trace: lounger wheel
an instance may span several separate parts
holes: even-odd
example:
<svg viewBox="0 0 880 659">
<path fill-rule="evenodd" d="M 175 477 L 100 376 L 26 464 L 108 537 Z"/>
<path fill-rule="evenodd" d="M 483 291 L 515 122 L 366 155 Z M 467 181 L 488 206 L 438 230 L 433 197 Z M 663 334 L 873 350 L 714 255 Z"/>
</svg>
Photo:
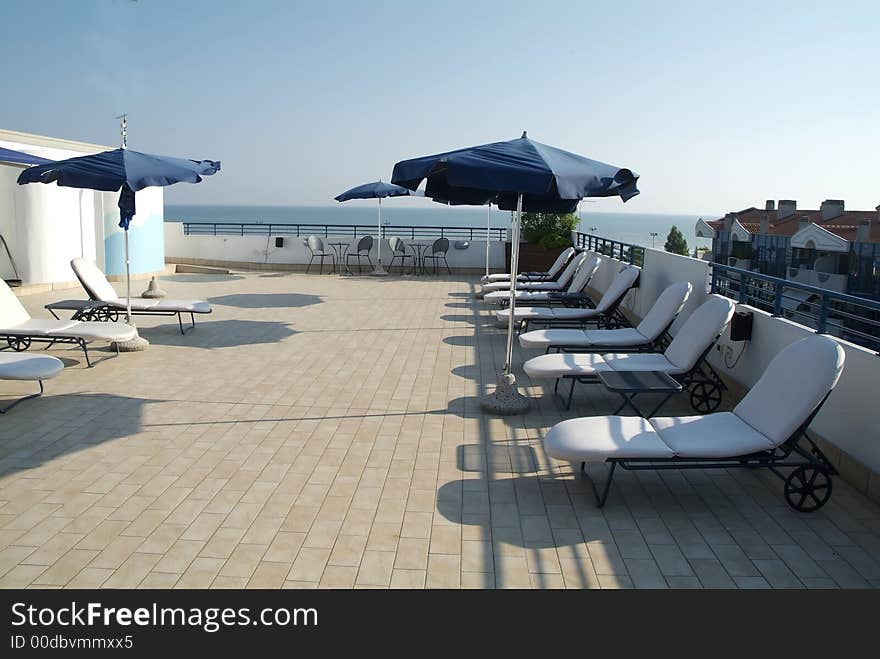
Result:
<svg viewBox="0 0 880 659">
<path fill-rule="evenodd" d="M 721 387 L 714 383 L 699 382 L 692 386 L 690 394 L 690 403 L 693 409 L 700 413 L 706 414 L 716 411 L 720 405 L 722 398 Z"/>
<path fill-rule="evenodd" d="M 787 503 L 794 509 L 800 512 L 813 512 L 825 505 L 832 493 L 832 480 L 827 470 L 823 467 L 811 465 L 804 465 L 796 468 L 786 479 L 784 485 L 784 493 Z"/>
<path fill-rule="evenodd" d="M 11 349 L 18 352 L 25 351 L 30 347 L 31 343 L 31 339 L 26 337 L 7 337 L 7 343 Z"/>
</svg>

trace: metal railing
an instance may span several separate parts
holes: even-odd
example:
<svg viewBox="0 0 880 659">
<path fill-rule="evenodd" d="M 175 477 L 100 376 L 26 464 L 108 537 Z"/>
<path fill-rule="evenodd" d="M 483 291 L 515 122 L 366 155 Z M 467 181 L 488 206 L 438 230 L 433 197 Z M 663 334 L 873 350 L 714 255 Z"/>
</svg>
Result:
<svg viewBox="0 0 880 659">
<path fill-rule="evenodd" d="M 627 263 L 641 267 L 644 263 L 645 247 L 613 240 L 597 236 L 591 233 L 587 234 L 575 231 L 575 247 L 588 250 L 614 258 Z"/>
<path fill-rule="evenodd" d="M 214 236 L 232 235 L 239 236 L 285 236 L 306 237 L 313 235 L 324 237 L 345 237 L 376 236 L 377 225 L 304 224 L 298 223 L 265 223 L 261 222 L 237 223 L 199 221 L 197 222 L 182 222 L 184 235 L 191 236 L 209 235 Z M 460 240 L 486 240 L 487 231 L 486 227 L 386 225 L 382 227 L 382 237 L 396 236 L 411 240 L 444 238 Z M 507 229 L 492 227 L 489 231 L 490 240 L 501 241 L 506 239 Z"/>
<path fill-rule="evenodd" d="M 710 263 L 711 275 L 711 292 L 720 294 L 748 305 L 812 328 L 818 332 L 831 334 L 876 351 L 880 349 L 880 301 L 855 296 L 716 263 Z"/>
</svg>

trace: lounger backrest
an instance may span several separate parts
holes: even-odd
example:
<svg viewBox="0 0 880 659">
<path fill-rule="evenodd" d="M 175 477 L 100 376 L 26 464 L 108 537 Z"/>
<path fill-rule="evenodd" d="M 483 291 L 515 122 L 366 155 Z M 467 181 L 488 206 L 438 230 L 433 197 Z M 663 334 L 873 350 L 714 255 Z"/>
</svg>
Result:
<svg viewBox="0 0 880 659">
<path fill-rule="evenodd" d="M 599 265 L 599 257 L 593 254 L 588 254 L 584 253 L 583 258 L 575 276 L 574 276 L 568 289 L 568 292 L 575 293 L 580 292 L 586 287 Z"/>
<path fill-rule="evenodd" d="M 583 261 L 583 260 L 587 258 L 587 253 L 582 253 L 575 256 L 568 264 L 556 280 L 557 285 L 561 288 L 565 288 L 573 277 L 577 269 Z"/>
<path fill-rule="evenodd" d="M 673 283 L 664 290 L 636 328 L 642 335 L 652 341 L 659 339 L 663 332 L 669 327 L 684 305 L 693 289 L 689 281 Z"/>
<path fill-rule="evenodd" d="M 31 319 L 30 315 L 9 287 L 4 281 L 0 280 L 0 326 L 11 327 L 27 321 Z"/>
<path fill-rule="evenodd" d="M 570 258 L 571 258 L 575 251 L 574 247 L 568 247 L 562 252 L 560 254 L 551 266 L 546 272 L 549 279 L 553 279 L 563 268 Z"/>
<path fill-rule="evenodd" d="M 669 361 L 684 371 L 688 371 L 694 367 L 703 355 L 714 343 L 720 334 L 730 321 L 734 312 L 735 306 L 734 302 L 727 298 L 712 294 L 704 303 L 695 309 L 682 325 L 674 338 L 667 348 L 664 354 Z"/>
<path fill-rule="evenodd" d="M 119 299 L 118 295 L 109 282 L 104 274 L 93 262 L 80 258 L 76 258 L 71 261 L 71 266 L 80 282 L 83 287 L 91 299 L 102 301 L 110 301 Z"/>
<path fill-rule="evenodd" d="M 791 344 L 778 353 L 769 364 L 763 374 L 734 410 L 734 414 L 778 445 L 790 438 L 807 420 L 837 383 L 844 365 L 845 353 L 841 346 L 830 338 L 816 335 L 802 339 Z"/>
<path fill-rule="evenodd" d="M 604 313 L 612 309 L 619 304 L 622 299 L 636 282 L 641 272 L 639 268 L 632 266 L 625 266 L 617 274 L 599 301 L 596 306 L 597 310 Z"/>
</svg>

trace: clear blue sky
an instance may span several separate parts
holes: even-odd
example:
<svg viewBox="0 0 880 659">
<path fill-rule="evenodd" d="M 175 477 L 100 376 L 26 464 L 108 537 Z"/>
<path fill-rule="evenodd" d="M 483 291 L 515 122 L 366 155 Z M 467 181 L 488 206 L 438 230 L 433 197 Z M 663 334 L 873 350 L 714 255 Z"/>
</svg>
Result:
<svg viewBox="0 0 880 659">
<path fill-rule="evenodd" d="M 526 128 L 532 138 L 640 172 L 642 195 L 624 206 L 607 199 L 590 206 L 602 211 L 719 213 L 777 198 L 796 198 L 801 207 L 817 207 L 822 198 L 845 198 L 849 208 L 868 209 L 880 204 L 880 126 L 880 37 L 880 4 L 872 1 L 594 2 L 444 0 L 440 2 L 288 2 L 193 0 L 57 0 L 36 2 L 3 2 L 0 55 L 4 64 L 0 127 L 113 145 L 118 141 L 117 113 L 130 114 L 129 146 L 156 153 L 223 160 L 223 172 L 208 185 L 172 187 L 165 198 L 177 203 L 326 204 L 343 188 L 389 175 L 396 160 L 467 145 L 517 137 Z"/>
</svg>

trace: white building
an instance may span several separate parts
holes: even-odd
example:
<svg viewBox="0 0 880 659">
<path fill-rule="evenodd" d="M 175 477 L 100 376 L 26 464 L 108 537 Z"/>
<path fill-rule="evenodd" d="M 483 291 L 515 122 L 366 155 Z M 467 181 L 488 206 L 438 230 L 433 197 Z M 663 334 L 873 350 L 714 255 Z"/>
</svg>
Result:
<svg viewBox="0 0 880 659">
<path fill-rule="evenodd" d="M 118 226 L 117 194 L 62 187 L 52 184 L 17 185 L 16 179 L 24 166 L 0 161 L 0 232 L 9 250 L 8 255 L 0 241 L 0 274 L 5 279 L 21 279 L 23 286 L 44 285 L 67 287 L 76 281 L 69 264 L 72 258 L 81 257 L 93 260 L 112 277 L 121 276 L 125 270 L 122 230 Z M 162 188 L 149 188 L 137 193 L 137 213 L 131 225 L 130 234 L 132 274 L 141 275 L 164 270 L 164 204 Z M 96 153 L 113 147 L 103 146 L 0 129 L 0 147 L 54 160 Z"/>
</svg>

